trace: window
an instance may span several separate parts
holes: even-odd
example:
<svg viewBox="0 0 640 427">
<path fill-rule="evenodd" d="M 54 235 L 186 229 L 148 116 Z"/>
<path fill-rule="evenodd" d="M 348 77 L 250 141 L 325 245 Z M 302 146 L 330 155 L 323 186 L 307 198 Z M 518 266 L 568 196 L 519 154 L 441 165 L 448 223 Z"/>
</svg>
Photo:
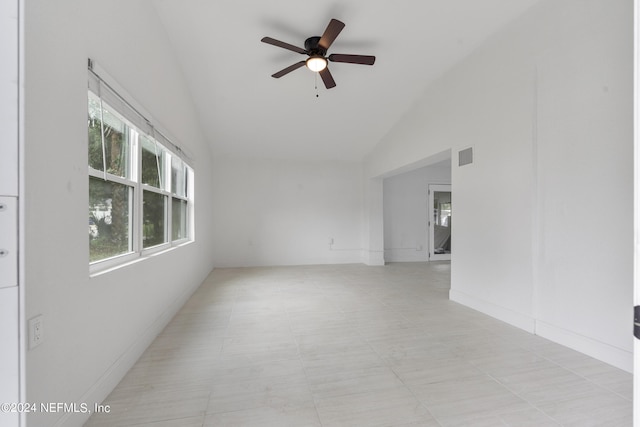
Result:
<svg viewBox="0 0 640 427">
<path fill-rule="evenodd" d="M 190 171 L 188 167 L 183 161 L 176 157 L 172 157 L 171 166 L 172 164 L 172 199 L 171 203 L 172 219 L 172 239 L 179 240 L 187 237 L 187 220 L 188 192 L 188 179 Z"/>
<path fill-rule="evenodd" d="M 167 205 L 166 201 L 167 197 L 159 193 L 151 191 L 143 190 L 143 247 L 146 248 L 156 246 L 167 242 Z"/>
<path fill-rule="evenodd" d="M 177 152 L 167 148 L 172 143 L 148 124 L 150 123 L 95 75 L 90 73 L 88 100 L 88 158 L 89 180 L 89 257 L 92 270 L 115 265 L 151 252 L 166 249 L 191 239 L 189 226 L 192 217 L 193 195 L 189 188 L 193 175 L 193 170 Z"/>
<path fill-rule="evenodd" d="M 165 153 L 156 141 L 144 136 L 140 136 L 142 151 L 142 170 L 141 175 L 142 183 L 150 185 L 157 188 L 162 188 L 160 183 L 163 183 Z"/>
</svg>

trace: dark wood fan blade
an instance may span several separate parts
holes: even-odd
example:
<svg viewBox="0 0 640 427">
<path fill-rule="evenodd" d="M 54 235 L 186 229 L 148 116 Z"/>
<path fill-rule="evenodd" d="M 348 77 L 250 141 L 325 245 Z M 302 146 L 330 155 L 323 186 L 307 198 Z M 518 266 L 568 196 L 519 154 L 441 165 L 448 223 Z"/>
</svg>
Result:
<svg viewBox="0 0 640 427">
<path fill-rule="evenodd" d="M 261 39 L 261 42 L 269 44 L 286 49 L 302 54 L 307 54 L 307 51 L 303 49 L 285 42 L 280 41 L 272 38 L 270 37 L 265 37 Z"/>
<path fill-rule="evenodd" d="M 343 22 L 332 18 L 320 39 L 318 43 L 319 46 L 326 50 L 328 50 L 331 45 L 345 26 Z"/>
<path fill-rule="evenodd" d="M 301 61 L 288 67 L 272 75 L 272 77 L 277 78 L 279 78 L 301 67 L 305 65 L 306 61 Z"/>
<path fill-rule="evenodd" d="M 336 86 L 336 84 L 328 68 L 324 68 L 323 70 L 319 72 L 320 75 L 327 89 L 330 89 Z"/>
<path fill-rule="evenodd" d="M 336 62 L 351 63 L 353 64 L 372 65 L 375 63 L 375 56 L 363 55 L 334 54 L 332 54 L 328 57 L 329 61 Z"/>
</svg>

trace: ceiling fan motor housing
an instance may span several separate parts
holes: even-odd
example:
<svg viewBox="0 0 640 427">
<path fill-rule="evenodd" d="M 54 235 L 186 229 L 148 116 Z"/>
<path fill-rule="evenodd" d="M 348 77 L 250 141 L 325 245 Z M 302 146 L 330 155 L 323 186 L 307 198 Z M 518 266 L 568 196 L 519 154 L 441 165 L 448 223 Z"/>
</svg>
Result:
<svg viewBox="0 0 640 427">
<path fill-rule="evenodd" d="M 309 55 L 316 55 L 325 56 L 327 51 L 318 44 L 321 38 L 320 36 L 313 36 L 306 39 L 304 44 L 305 48 Z"/>
</svg>

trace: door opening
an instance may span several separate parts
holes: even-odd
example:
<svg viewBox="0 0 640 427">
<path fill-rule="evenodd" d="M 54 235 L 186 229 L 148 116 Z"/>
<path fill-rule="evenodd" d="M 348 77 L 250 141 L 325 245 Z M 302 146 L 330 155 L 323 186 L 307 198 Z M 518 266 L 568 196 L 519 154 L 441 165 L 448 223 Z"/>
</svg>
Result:
<svg viewBox="0 0 640 427">
<path fill-rule="evenodd" d="M 431 184 L 428 187 L 428 195 L 429 205 L 428 212 L 429 248 L 429 260 L 451 260 L 452 203 L 451 185 Z"/>
</svg>

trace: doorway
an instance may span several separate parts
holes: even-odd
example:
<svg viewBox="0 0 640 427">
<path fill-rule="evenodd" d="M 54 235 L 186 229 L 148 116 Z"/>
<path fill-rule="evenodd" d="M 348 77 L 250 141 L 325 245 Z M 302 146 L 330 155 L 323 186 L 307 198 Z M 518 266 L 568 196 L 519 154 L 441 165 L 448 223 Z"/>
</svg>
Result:
<svg viewBox="0 0 640 427">
<path fill-rule="evenodd" d="M 451 185 L 435 184 L 428 185 L 428 206 L 427 217 L 429 234 L 428 238 L 429 242 L 429 252 L 428 257 L 430 261 L 443 260 L 451 260 L 452 204 L 452 198 Z"/>
</svg>

